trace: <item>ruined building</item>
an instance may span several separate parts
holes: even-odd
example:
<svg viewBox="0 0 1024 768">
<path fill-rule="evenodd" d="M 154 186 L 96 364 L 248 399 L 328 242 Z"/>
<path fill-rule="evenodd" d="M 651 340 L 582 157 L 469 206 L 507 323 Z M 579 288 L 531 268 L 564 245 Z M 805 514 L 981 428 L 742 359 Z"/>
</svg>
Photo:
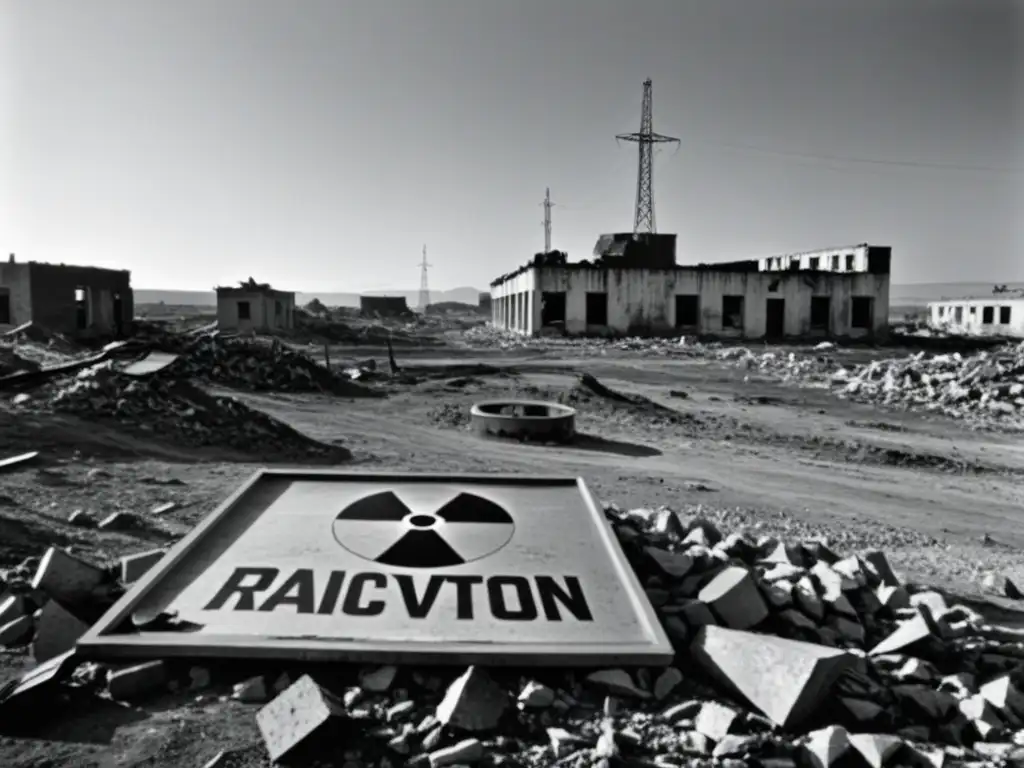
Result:
<svg viewBox="0 0 1024 768">
<path fill-rule="evenodd" d="M 121 337 L 130 331 L 134 315 L 133 294 L 130 283 L 130 271 L 37 262 L 17 262 L 12 253 L 6 263 L 0 263 L 0 330 L 18 326 L 30 321 L 50 331 L 77 338 L 100 337 Z"/>
<path fill-rule="evenodd" d="M 360 299 L 360 314 L 369 317 L 377 316 L 384 317 L 404 317 L 412 314 L 405 296 L 370 296 L 362 295 Z"/>
<path fill-rule="evenodd" d="M 295 324 L 295 293 L 275 290 L 268 284 L 256 283 L 251 276 L 248 281 L 240 283 L 239 287 L 217 287 L 217 321 L 219 330 L 247 332 L 291 331 Z"/>
<path fill-rule="evenodd" d="M 675 235 L 627 233 L 600 236 L 592 260 L 569 264 L 568 259 L 537 259 L 491 283 L 492 320 L 495 325 L 531 336 L 548 331 L 585 335 L 703 335 L 734 338 L 883 337 L 888 329 L 891 248 L 864 244 L 744 261 L 679 267 L 675 262 Z"/>
</svg>

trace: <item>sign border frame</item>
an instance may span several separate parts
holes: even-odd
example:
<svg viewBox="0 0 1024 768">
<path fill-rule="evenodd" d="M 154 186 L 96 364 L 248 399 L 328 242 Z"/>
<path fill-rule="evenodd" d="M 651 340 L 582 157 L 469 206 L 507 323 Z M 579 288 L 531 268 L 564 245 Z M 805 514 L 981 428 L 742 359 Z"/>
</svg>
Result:
<svg viewBox="0 0 1024 768">
<path fill-rule="evenodd" d="M 240 652 L 250 659 L 304 662 L 328 661 L 362 663 L 368 662 L 435 665 L 476 664 L 491 666 L 668 666 L 675 657 L 674 648 L 616 538 L 602 508 L 595 501 L 582 477 L 556 475 L 473 474 L 373 472 L 353 472 L 328 468 L 260 468 L 168 551 L 160 561 L 126 591 L 80 638 L 75 647 L 82 660 L 170 658 L 237 658 Z M 115 633 L 156 585 L 177 568 L 201 541 L 234 513 L 244 499 L 263 481 L 276 479 L 366 482 L 420 483 L 574 487 L 591 517 L 604 549 L 639 622 L 643 625 L 651 642 L 575 644 L 569 654 L 564 643 L 505 644 L 493 641 L 469 642 L 412 642 L 272 637 L 267 635 L 208 635 L 186 632 Z"/>
</svg>

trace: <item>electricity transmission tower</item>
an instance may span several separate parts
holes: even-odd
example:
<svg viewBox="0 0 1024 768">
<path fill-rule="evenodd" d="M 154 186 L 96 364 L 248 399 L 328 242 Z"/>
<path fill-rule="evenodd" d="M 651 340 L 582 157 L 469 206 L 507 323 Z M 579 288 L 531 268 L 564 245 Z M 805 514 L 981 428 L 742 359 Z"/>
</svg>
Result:
<svg viewBox="0 0 1024 768">
<path fill-rule="evenodd" d="M 679 143 L 680 139 L 659 134 L 653 131 L 652 101 L 652 80 L 649 78 L 644 81 L 640 132 L 616 135 L 616 139 L 637 143 L 639 152 L 634 233 L 652 233 L 656 232 L 653 190 L 653 148 L 655 144 L 668 143 Z"/>
<path fill-rule="evenodd" d="M 544 253 L 551 253 L 551 229 L 552 225 L 551 210 L 555 204 L 551 202 L 549 188 L 546 188 L 545 200 L 541 203 L 544 208 L 544 218 L 543 222 L 544 232 Z"/>
<path fill-rule="evenodd" d="M 425 312 L 430 302 L 430 294 L 428 280 L 428 270 L 431 265 L 427 263 L 427 253 L 426 246 L 424 243 L 422 254 L 422 260 L 420 264 L 421 270 L 421 279 L 419 293 L 419 307 Z"/>
</svg>

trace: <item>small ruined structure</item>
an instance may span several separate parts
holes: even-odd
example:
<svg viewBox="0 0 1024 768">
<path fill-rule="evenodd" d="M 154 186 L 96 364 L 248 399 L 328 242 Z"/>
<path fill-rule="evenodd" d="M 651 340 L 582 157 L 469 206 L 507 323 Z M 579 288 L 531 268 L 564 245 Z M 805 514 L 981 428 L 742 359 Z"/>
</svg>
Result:
<svg viewBox="0 0 1024 768">
<path fill-rule="evenodd" d="M 570 262 L 564 253 L 538 254 L 531 262 L 495 280 L 491 286 L 493 325 L 532 336 L 552 330 L 577 335 L 670 335 L 687 334 L 739 338 L 881 338 L 888 332 L 891 248 L 864 244 L 752 260 L 688 266 L 676 265 L 675 235 L 618 233 L 599 237 L 592 261 Z"/>
<path fill-rule="evenodd" d="M 986 297 L 947 299 L 929 303 L 927 320 L 929 327 L 944 332 L 961 335 L 1024 338 L 1024 296 L 1019 292 L 1008 291 L 1001 285 L 1002 290 L 993 290 L 993 295 Z"/>
<path fill-rule="evenodd" d="M 134 304 L 129 271 L 39 262 L 17 262 L 12 253 L 6 263 L 0 263 L 0 330 L 33 322 L 51 331 L 75 338 L 124 336 L 130 329 L 134 314 Z"/>
<path fill-rule="evenodd" d="M 360 296 L 360 311 L 363 316 L 395 317 L 410 315 L 411 311 L 404 296 Z"/>
<path fill-rule="evenodd" d="M 222 330 L 259 332 L 290 331 L 295 327 L 295 293 L 276 290 L 266 283 L 256 283 L 251 276 L 248 281 L 240 283 L 239 287 L 216 287 L 218 328 Z"/>
</svg>

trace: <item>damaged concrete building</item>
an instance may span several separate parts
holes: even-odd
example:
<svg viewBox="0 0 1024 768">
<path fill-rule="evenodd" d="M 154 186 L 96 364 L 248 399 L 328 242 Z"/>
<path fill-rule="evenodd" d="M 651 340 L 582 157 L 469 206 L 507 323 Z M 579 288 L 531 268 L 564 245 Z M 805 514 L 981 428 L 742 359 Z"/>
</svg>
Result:
<svg viewBox="0 0 1024 768">
<path fill-rule="evenodd" d="M 216 287 L 218 328 L 222 330 L 256 333 L 293 330 L 295 322 L 295 293 L 273 289 L 269 284 L 256 283 L 251 276 L 248 281 L 242 283 L 237 287 Z"/>
<path fill-rule="evenodd" d="M 122 337 L 130 331 L 134 315 L 134 304 L 129 271 L 29 261 L 19 263 L 12 253 L 6 263 L 0 263 L 0 331 L 32 322 L 50 331 L 77 338 L 104 337 Z"/>
<path fill-rule="evenodd" d="M 360 313 L 365 316 L 370 317 L 378 316 L 383 317 L 404 317 L 413 313 L 408 305 L 406 297 L 402 296 L 373 296 L 361 295 L 360 300 Z"/>
<path fill-rule="evenodd" d="M 680 266 L 675 263 L 675 235 L 625 233 L 600 236 L 592 260 L 570 264 L 565 253 L 538 254 L 531 262 L 491 283 L 493 325 L 531 336 L 550 331 L 576 335 L 702 335 L 727 338 L 882 338 L 888 331 L 891 248 L 864 244 L 737 262 Z"/>
</svg>

